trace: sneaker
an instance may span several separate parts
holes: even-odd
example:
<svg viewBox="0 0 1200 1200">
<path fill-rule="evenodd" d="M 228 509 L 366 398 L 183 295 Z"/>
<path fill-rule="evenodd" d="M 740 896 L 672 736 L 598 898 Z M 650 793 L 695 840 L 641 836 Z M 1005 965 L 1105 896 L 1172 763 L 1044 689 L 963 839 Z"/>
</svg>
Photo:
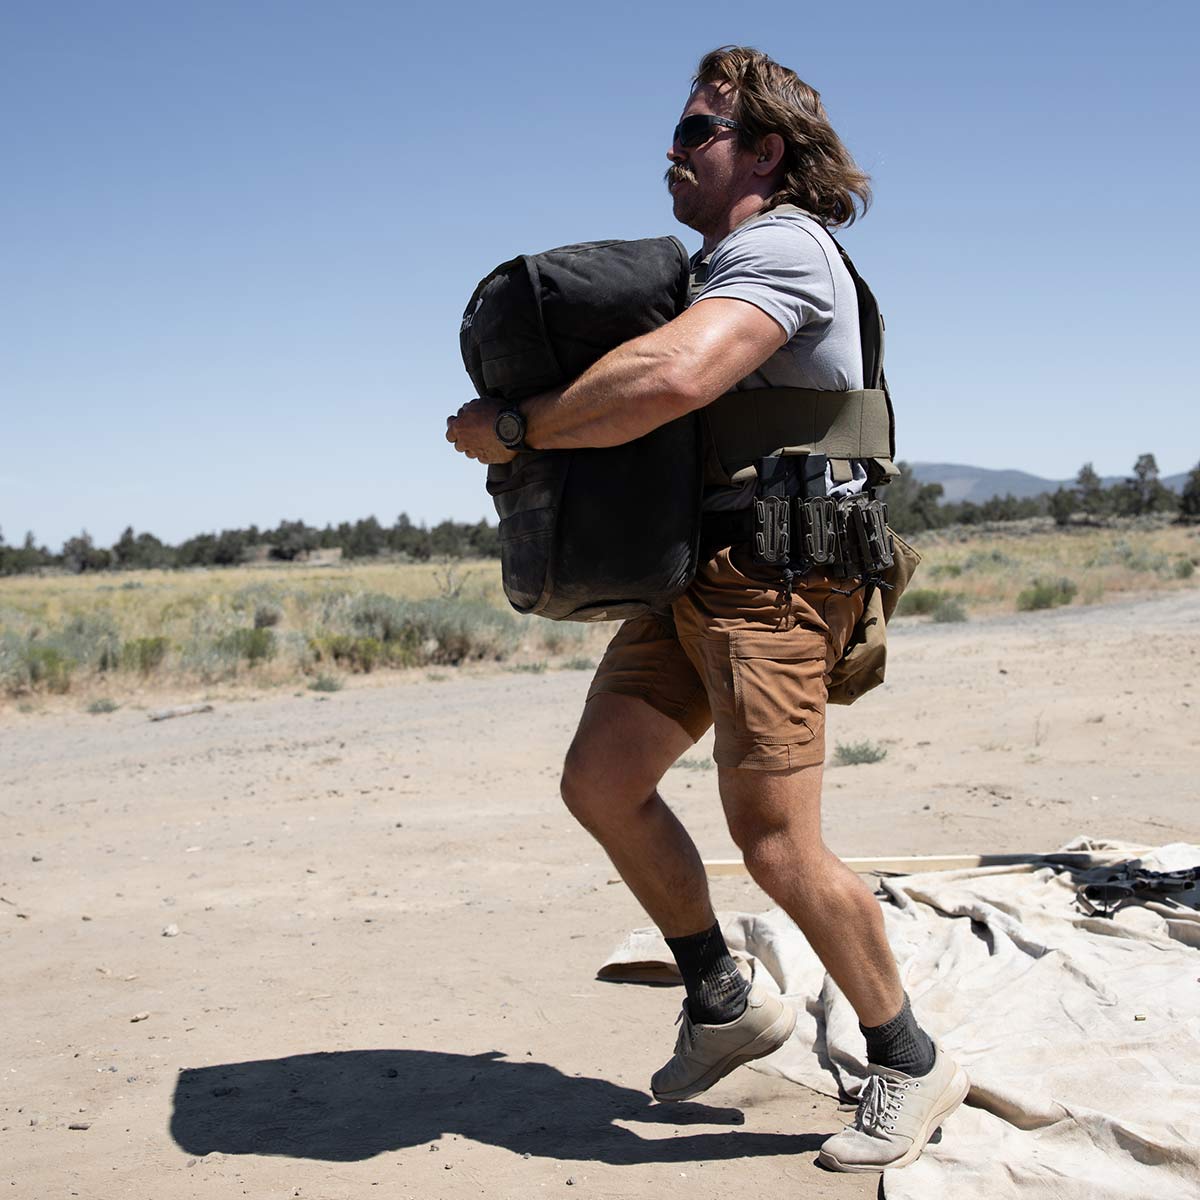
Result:
<svg viewBox="0 0 1200 1200">
<path fill-rule="evenodd" d="M 934 1132 L 965 1098 L 970 1086 L 967 1074 L 938 1049 L 933 1068 L 927 1075 L 917 1077 L 874 1065 L 863 1089 L 853 1124 L 824 1142 L 818 1156 L 818 1162 L 830 1169 L 847 1172 L 870 1172 L 903 1167 L 917 1159 Z"/>
<path fill-rule="evenodd" d="M 743 1013 L 733 1021 L 720 1024 L 697 1024 L 690 1019 L 686 999 L 677 1022 L 680 1027 L 673 1058 L 652 1076 L 651 1091 L 657 1101 L 684 1101 L 699 1095 L 743 1063 L 766 1056 L 784 1044 L 794 1029 L 797 1015 L 790 1005 L 758 984 L 752 984 Z"/>
</svg>

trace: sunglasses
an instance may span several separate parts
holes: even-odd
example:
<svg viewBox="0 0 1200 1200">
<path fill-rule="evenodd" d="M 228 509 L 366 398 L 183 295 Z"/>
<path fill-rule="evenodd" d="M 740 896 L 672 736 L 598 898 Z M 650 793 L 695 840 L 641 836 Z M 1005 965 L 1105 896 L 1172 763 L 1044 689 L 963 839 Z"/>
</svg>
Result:
<svg viewBox="0 0 1200 1200">
<path fill-rule="evenodd" d="M 686 149 L 693 149 L 702 145 L 714 136 L 718 128 L 741 129 L 741 125 L 733 120 L 708 114 L 693 114 L 686 117 L 675 127 L 673 135 L 673 144 L 677 144 Z"/>
</svg>

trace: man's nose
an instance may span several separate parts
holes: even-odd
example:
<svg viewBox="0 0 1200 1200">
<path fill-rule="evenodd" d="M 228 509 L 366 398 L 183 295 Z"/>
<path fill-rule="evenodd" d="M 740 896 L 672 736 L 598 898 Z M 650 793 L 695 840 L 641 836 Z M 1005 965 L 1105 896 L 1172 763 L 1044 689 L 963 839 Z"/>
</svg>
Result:
<svg viewBox="0 0 1200 1200">
<path fill-rule="evenodd" d="M 667 158 L 674 164 L 679 164 L 686 161 L 686 154 L 677 149 L 679 143 L 674 140 L 671 147 L 666 154 Z"/>
</svg>

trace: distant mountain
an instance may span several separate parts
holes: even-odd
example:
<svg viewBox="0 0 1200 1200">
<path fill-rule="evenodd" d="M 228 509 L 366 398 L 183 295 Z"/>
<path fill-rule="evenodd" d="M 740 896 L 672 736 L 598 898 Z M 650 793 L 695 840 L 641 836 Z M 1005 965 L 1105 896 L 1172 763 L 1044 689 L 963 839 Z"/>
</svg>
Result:
<svg viewBox="0 0 1200 1200">
<path fill-rule="evenodd" d="M 1048 491 L 1052 492 L 1061 486 L 1072 486 L 1075 479 L 1055 480 L 1041 477 L 1019 470 L 998 470 L 955 464 L 914 462 L 909 464 L 916 479 L 921 483 L 940 483 L 944 490 L 943 500 L 947 502 L 969 501 L 981 503 L 996 496 L 1011 494 L 1017 498 L 1032 497 Z M 1182 490 L 1187 472 L 1160 478 L 1164 485 L 1178 492 Z M 1102 486 L 1109 487 L 1126 476 L 1102 477 Z"/>
</svg>

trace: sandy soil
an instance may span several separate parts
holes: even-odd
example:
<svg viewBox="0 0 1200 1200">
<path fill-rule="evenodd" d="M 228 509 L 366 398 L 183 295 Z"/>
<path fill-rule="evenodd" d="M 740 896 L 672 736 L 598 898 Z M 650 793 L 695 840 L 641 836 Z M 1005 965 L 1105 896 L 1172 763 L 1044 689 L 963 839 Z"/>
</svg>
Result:
<svg viewBox="0 0 1200 1200">
<path fill-rule="evenodd" d="M 0 1194 L 16 1197 L 501 1197 L 546 1195 L 721 1197 L 731 1195 L 875 1196 L 877 1178 L 831 1175 L 814 1166 L 815 1148 L 844 1121 L 831 1100 L 746 1070 L 727 1078 L 700 1103 L 656 1107 L 645 1092 L 649 1074 L 669 1053 L 680 991 L 596 983 L 593 973 L 622 935 L 645 920 L 598 850 L 559 807 L 556 775 L 587 686 L 586 673 L 494 673 L 431 681 L 423 675 L 364 680 L 326 699 L 307 692 L 217 703 L 216 712 L 155 724 L 133 711 L 0 717 L 0 941 L 5 1042 L 0 1110 Z M 940 626 L 898 623 L 889 686 L 831 717 L 831 741 L 882 740 L 890 750 L 884 763 L 830 770 L 826 798 L 827 839 L 842 854 L 1045 850 L 1080 832 L 1155 843 L 1199 839 L 1200 591 L 1153 599 Z M 707 856 L 732 857 L 710 769 L 675 768 L 664 787 Z M 746 879 L 715 880 L 717 906 L 761 910 L 768 902 Z"/>
</svg>

